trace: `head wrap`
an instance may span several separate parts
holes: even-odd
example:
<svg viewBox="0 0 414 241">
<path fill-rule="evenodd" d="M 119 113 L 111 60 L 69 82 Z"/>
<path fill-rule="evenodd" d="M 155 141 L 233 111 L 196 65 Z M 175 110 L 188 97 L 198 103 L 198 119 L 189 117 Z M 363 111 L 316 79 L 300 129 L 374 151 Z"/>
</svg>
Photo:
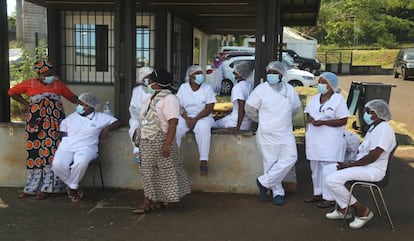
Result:
<svg viewBox="0 0 414 241">
<path fill-rule="evenodd" d="M 189 67 L 186 72 L 185 81 L 188 82 L 189 82 L 190 78 L 189 78 L 191 74 L 196 73 L 194 72 L 202 71 L 202 68 L 198 65 L 193 65 Z"/>
<path fill-rule="evenodd" d="M 83 93 L 79 96 L 79 100 L 91 107 L 95 109 L 99 108 L 99 101 L 97 97 L 91 93 Z"/>
<path fill-rule="evenodd" d="M 34 65 L 34 69 L 37 75 L 38 74 L 42 74 L 52 69 L 53 67 L 52 63 L 48 60 L 40 60 L 42 61 L 37 61 Z"/>
<path fill-rule="evenodd" d="M 153 68 L 149 67 L 142 67 L 138 70 L 138 74 L 137 83 L 143 83 L 143 79 L 147 76 L 151 74 L 154 70 Z"/>
<path fill-rule="evenodd" d="M 338 79 L 336 75 L 336 74 L 329 72 L 325 72 L 320 75 L 320 79 L 322 77 L 327 80 L 329 84 L 335 93 L 336 92 L 338 91 Z"/>
<path fill-rule="evenodd" d="M 273 61 L 269 63 L 266 67 L 266 71 L 273 70 L 278 71 L 281 75 L 285 75 L 286 73 L 286 69 L 282 62 L 278 61 Z"/>
<path fill-rule="evenodd" d="M 253 63 L 249 61 L 244 61 L 237 63 L 234 68 L 234 71 L 240 75 L 243 79 L 248 79 L 248 77 L 252 74 L 253 68 Z"/>
<path fill-rule="evenodd" d="M 172 86 L 173 81 L 173 77 L 171 73 L 164 69 L 159 69 L 161 70 L 155 70 L 151 73 L 150 77 L 154 82 L 158 83 L 159 86 L 163 88 L 163 89 L 167 87 Z"/>
<path fill-rule="evenodd" d="M 364 105 L 365 108 L 369 108 L 371 111 L 375 112 L 378 117 L 383 120 L 388 121 L 391 119 L 391 113 L 388 105 L 384 100 L 380 99 L 375 99 L 368 102 Z"/>
</svg>

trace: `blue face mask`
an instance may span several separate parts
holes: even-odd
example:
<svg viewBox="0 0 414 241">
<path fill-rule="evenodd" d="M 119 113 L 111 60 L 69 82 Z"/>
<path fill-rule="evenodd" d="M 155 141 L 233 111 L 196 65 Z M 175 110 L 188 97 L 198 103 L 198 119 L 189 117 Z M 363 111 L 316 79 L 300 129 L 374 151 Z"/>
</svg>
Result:
<svg viewBox="0 0 414 241">
<path fill-rule="evenodd" d="M 372 118 L 372 115 L 366 112 L 364 112 L 363 117 L 364 122 L 368 125 L 372 125 L 374 121 L 375 120 L 370 119 Z"/>
<path fill-rule="evenodd" d="M 236 77 L 234 73 L 231 73 L 230 78 L 232 82 L 237 82 Z"/>
<path fill-rule="evenodd" d="M 320 84 L 320 82 L 317 86 L 318 92 L 322 94 L 324 94 L 328 92 L 327 84 Z"/>
<path fill-rule="evenodd" d="M 47 84 L 51 84 L 54 80 L 56 78 L 52 75 L 53 76 L 48 76 L 44 78 L 43 82 Z"/>
<path fill-rule="evenodd" d="M 267 74 L 266 77 L 267 78 L 267 82 L 271 85 L 273 85 L 278 83 L 282 80 L 280 80 L 280 75 L 278 74 Z"/>
<path fill-rule="evenodd" d="M 148 78 L 145 78 L 144 81 L 144 85 L 147 86 L 149 85 L 149 82 Z"/>
<path fill-rule="evenodd" d="M 76 106 L 76 111 L 77 113 L 82 115 L 83 114 L 85 113 L 85 109 L 84 106 L 83 106 L 79 104 Z"/>
<path fill-rule="evenodd" d="M 201 85 L 202 84 L 204 80 L 204 76 L 201 74 L 197 74 L 196 76 L 195 74 L 195 78 L 194 82 L 198 85 Z"/>
<path fill-rule="evenodd" d="M 146 92 L 152 95 L 156 92 L 155 91 L 152 87 L 151 85 L 154 83 L 152 83 L 146 86 Z"/>
</svg>

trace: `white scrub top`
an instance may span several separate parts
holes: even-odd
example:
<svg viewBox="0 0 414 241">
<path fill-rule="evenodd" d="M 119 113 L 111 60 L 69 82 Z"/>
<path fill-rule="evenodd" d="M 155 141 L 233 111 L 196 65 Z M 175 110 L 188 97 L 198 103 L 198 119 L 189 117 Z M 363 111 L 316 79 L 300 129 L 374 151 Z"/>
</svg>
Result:
<svg viewBox="0 0 414 241">
<path fill-rule="evenodd" d="M 180 105 L 184 108 L 186 112 L 189 117 L 195 117 L 205 108 L 206 104 L 216 103 L 216 99 L 213 91 L 210 85 L 202 83 L 197 91 L 193 91 L 189 83 L 188 82 L 181 85 L 176 95 L 180 101 Z M 212 112 L 209 116 L 212 118 Z"/>
<path fill-rule="evenodd" d="M 138 121 L 139 117 L 142 107 L 146 101 L 147 100 L 151 97 L 151 94 L 147 93 L 144 89 L 144 85 L 139 85 L 134 88 L 133 87 L 130 103 L 129 109 L 130 113 L 130 118 Z"/>
<path fill-rule="evenodd" d="M 358 149 L 358 153 L 356 159 L 358 160 L 367 155 L 370 151 L 376 149 L 374 148 L 379 147 L 384 150 L 381 154 L 377 160 L 366 166 L 373 167 L 385 175 L 387 167 L 389 155 L 393 149 L 396 145 L 396 138 L 395 133 L 393 129 L 388 122 L 384 121 L 375 126 L 374 128 L 373 124 L 369 129 L 363 141 Z"/>
<path fill-rule="evenodd" d="M 110 115 L 100 112 L 94 112 L 86 116 L 82 116 L 76 112 L 71 114 L 61 122 L 60 129 L 61 132 L 66 132 L 67 136 L 63 137 L 61 142 L 58 148 L 66 151 L 70 151 L 74 152 L 86 148 L 90 148 L 94 151 L 98 151 L 99 136 L 102 130 L 117 120 L 116 118 Z"/>
<path fill-rule="evenodd" d="M 264 82 L 255 88 L 247 100 L 246 104 L 258 110 L 258 127 L 257 136 L 258 144 L 295 144 L 295 141 L 293 133 L 292 117 L 294 112 L 298 110 L 301 104 L 300 103 L 299 97 L 293 86 L 285 82 L 279 83 L 283 85 L 279 92 L 277 91 L 270 86 L 268 82 Z"/>
<path fill-rule="evenodd" d="M 239 107 L 238 100 L 242 100 L 246 101 L 251 93 L 252 91 L 252 83 L 246 80 L 238 82 L 232 89 L 231 96 L 232 106 L 233 104 L 233 106 L 231 114 L 231 119 L 235 120 L 237 125 L 238 114 L 238 111 Z M 246 124 L 250 123 L 250 119 L 245 115 L 242 121 L 246 123 Z"/>
<path fill-rule="evenodd" d="M 344 161 L 346 146 L 343 137 L 345 126 L 333 127 L 325 125 L 317 126 L 308 123 L 305 136 L 306 146 L 306 154 L 308 160 L 323 161 L 337 161 L 341 162 Z M 349 117 L 349 112 L 345 100 L 341 94 L 335 93 L 323 104 L 320 103 L 321 94 L 314 95 L 310 100 L 304 111 L 316 120 L 327 120 L 340 119 Z"/>
</svg>

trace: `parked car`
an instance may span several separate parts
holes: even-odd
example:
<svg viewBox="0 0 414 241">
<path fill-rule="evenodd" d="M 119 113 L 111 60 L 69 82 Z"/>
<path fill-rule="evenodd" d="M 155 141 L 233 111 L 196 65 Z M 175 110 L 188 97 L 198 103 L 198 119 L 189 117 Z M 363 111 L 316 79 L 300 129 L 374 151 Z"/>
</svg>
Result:
<svg viewBox="0 0 414 241">
<path fill-rule="evenodd" d="M 321 64 L 318 59 L 315 59 L 303 57 L 297 54 L 294 50 L 287 49 L 282 51 L 285 53 L 286 53 L 293 58 L 294 62 L 297 64 L 298 68 L 309 72 L 314 74 L 318 72 L 320 70 L 321 66 Z"/>
<path fill-rule="evenodd" d="M 394 77 L 397 78 L 401 75 L 403 80 L 406 80 L 410 78 L 410 77 L 414 77 L 414 48 L 404 48 L 406 49 L 401 49 L 397 55 L 394 61 Z"/>
<path fill-rule="evenodd" d="M 216 81 L 221 78 L 214 76 L 220 71 L 214 71 L 214 69 L 207 69 L 207 83 L 210 84 L 216 93 L 220 93 L 226 95 L 230 94 L 233 87 L 237 83 L 232 81 L 230 77 L 234 70 L 234 66 L 238 63 L 242 61 L 251 61 L 254 65 L 255 56 L 238 56 L 226 60 L 222 63 L 224 72 L 223 74 L 224 78 L 220 81 Z M 313 87 L 316 83 L 314 79 L 314 74 L 295 68 L 293 61 L 287 54 L 284 54 L 282 58 L 284 64 L 287 69 L 286 75 L 284 75 L 282 80 L 294 86 L 298 86 Z M 254 81 L 251 79 L 247 81 Z"/>
</svg>

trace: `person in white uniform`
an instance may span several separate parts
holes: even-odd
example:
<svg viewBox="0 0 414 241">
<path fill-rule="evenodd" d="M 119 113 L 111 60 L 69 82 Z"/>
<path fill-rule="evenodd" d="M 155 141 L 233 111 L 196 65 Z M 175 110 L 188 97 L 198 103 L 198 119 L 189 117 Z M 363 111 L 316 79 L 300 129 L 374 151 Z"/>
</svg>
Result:
<svg viewBox="0 0 414 241">
<path fill-rule="evenodd" d="M 299 110 L 301 104 L 298 95 L 293 86 L 283 81 L 282 78 L 286 71 L 284 65 L 278 61 L 271 61 L 266 68 L 267 76 L 266 74 L 267 81 L 257 86 L 246 101 L 246 115 L 254 121 L 258 122 L 258 128 L 256 137 L 259 150 L 263 159 L 264 174 L 258 177 L 256 181 L 259 190 L 260 198 L 263 202 L 267 201 L 267 192 L 270 188 L 273 194 L 273 204 L 278 205 L 284 205 L 285 201 L 285 192 L 281 182 L 294 165 L 297 160 L 297 148 L 293 131 L 293 127 L 292 118 Z"/>
<path fill-rule="evenodd" d="M 216 128 L 227 128 L 232 131 L 245 130 L 249 130 L 251 125 L 251 121 L 245 114 L 245 103 L 247 99 L 252 91 L 252 81 L 246 80 L 252 75 L 253 71 L 253 64 L 247 61 L 243 61 L 235 65 L 234 69 L 233 78 L 237 80 L 237 84 L 232 88 L 231 97 L 231 101 L 233 105 L 232 112 L 228 115 L 220 119 L 216 120 L 215 125 Z"/>
<path fill-rule="evenodd" d="M 204 78 L 201 67 L 197 65 L 193 65 L 188 68 L 186 74 L 186 83 L 182 84 L 176 94 L 180 102 L 181 112 L 176 133 L 177 144 L 180 146 L 183 136 L 190 130 L 194 131 L 200 157 L 200 176 L 208 176 L 208 162 L 210 147 L 211 133 L 211 129 L 214 124 L 214 120 L 212 114 L 216 99 L 212 88 L 207 84 L 203 84 Z"/>
<path fill-rule="evenodd" d="M 335 204 L 322 199 L 322 189 L 323 167 L 329 164 L 344 161 L 346 146 L 344 136 L 345 126 L 349 117 L 349 113 L 345 99 L 339 92 L 338 87 L 338 77 L 333 73 L 329 72 L 325 72 L 320 75 L 317 88 L 319 93 L 313 96 L 310 100 L 304 111 L 307 117 L 307 121 L 305 138 L 306 146 L 306 157 L 310 162 L 311 176 L 313 184 L 313 196 L 305 199 L 306 203 L 318 202 L 318 207 L 323 208 L 330 207 Z"/>
<path fill-rule="evenodd" d="M 133 138 L 136 128 L 137 129 L 139 122 L 139 118 L 142 107 L 145 102 L 151 97 L 150 93 L 146 92 L 144 84 L 144 80 L 148 81 L 148 76 L 154 71 L 153 68 L 147 67 L 143 67 L 138 70 L 137 86 L 133 88 L 130 103 L 129 110 L 130 114 L 129 125 L 130 127 L 128 132 L 130 137 L 133 148 L 133 153 L 135 157 L 135 162 L 140 163 L 139 152 L 139 148 L 134 145 Z"/>
<path fill-rule="evenodd" d="M 57 149 L 52 167 L 53 172 L 67 185 L 67 191 L 68 197 L 71 202 L 77 202 L 81 200 L 83 192 L 78 189 L 79 184 L 86 172 L 90 161 L 94 159 L 98 156 L 98 147 L 99 141 L 104 142 L 109 138 L 109 131 L 120 127 L 119 121 L 113 116 L 100 112 L 96 111 L 99 105 L 97 97 L 90 93 L 82 93 L 79 97 L 80 104 L 77 105 L 75 112 L 71 114 L 61 122 L 60 128 L 60 132 L 62 136 L 62 140 Z"/>
<path fill-rule="evenodd" d="M 391 120 L 391 115 L 388 104 L 384 100 L 377 99 L 366 102 L 363 117 L 366 124 L 370 126 L 366 135 L 358 150 L 357 161 L 348 163 L 340 162 L 326 166 L 323 171 L 329 173 L 324 181 L 325 183 L 323 193 L 323 197 L 328 200 L 330 199 L 336 201 L 337 208 L 324 216 L 329 219 L 343 219 L 346 214 L 346 218 L 352 218 L 351 213 L 345 214 L 345 211 L 349 195 L 349 191 L 345 185 L 346 182 L 354 180 L 372 182 L 377 182 L 383 179 L 386 173 L 388 161 L 390 154 L 396 145 L 396 138 L 394 130 L 387 121 Z M 358 202 L 356 198 L 352 196 L 350 202 L 351 207 L 354 209 L 355 219 L 348 225 L 352 228 L 361 228 L 373 217 L 373 213 L 365 206 Z"/>
</svg>

